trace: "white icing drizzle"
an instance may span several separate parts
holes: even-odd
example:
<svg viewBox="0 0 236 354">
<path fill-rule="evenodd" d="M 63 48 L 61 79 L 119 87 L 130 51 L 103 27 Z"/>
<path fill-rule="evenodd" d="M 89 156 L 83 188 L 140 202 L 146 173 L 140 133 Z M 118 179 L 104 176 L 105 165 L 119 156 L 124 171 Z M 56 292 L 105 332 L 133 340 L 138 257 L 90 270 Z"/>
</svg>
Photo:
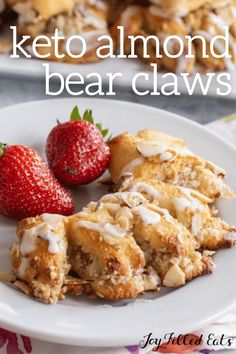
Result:
<svg viewBox="0 0 236 354">
<path fill-rule="evenodd" d="M 210 43 L 216 34 L 214 33 L 210 33 L 206 31 L 202 30 L 200 30 L 195 33 L 195 34 L 203 36 L 206 40 Z M 224 60 L 228 71 L 235 71 L 235 64 L 233 60 L 225 56 L 225 57 L 220 59 Z M 219 41 L 215 41 L 215 47 L 218 51 L 221 55 L 222 54 L 225 52 L 225 48 L 223 44 L 218 40 Z M 232 36 L 229 36 L 231 46 L 234 52 L 234 57 L 236 57 L 236 46 L 234 42 L 234 39 L 232 39 Z"/>
<path fill-rule="evenodd" d="M 122 229 L 119 227 L 110 223 L 97 223 L 86 221 L 80 221 L 76 223 L 77 228 L 78 227 L 82 227 L 96 232 L 102 235 L 102 236 L 105 234 L 109 236 L 121 239 L 122 238 L 126 235 L 127 231 Z"/>
<path fill-rule="evenodd" d="M 149 209 L 143 206 L 139 206 L 134 208 L 133 207 L 133 212 L 139 216 L 142 221 L 145 225 L 151 225 L 159 223 L 161 221 L 161 217 L 159 213 Z"/>
<path fill-rule="evenodd" d="M 98 47 L 99 43 L 97 39 L 101 36 L 107 34 L 105 31 L 99 30 L 90 30 L 92 31 L 83 32 L 79 33 L 79 36 L 85 40 L 86 44 L 86 52 L 88 52 Z M 74 40 L 70 42 L 70 49 L 73 54 L 78 54 L 82 52 L 83 48 L 82 44 L 80 40 L 74 39 Z M 65 41 L 63 45 L 63 51 L 66 51 L 66 44 L 67 40 L 72 36 L 70 34 L 69 36 L 65 38 Z"/>
<path fill-rule="evenodd" d="M 21 262 L 19 268 L 17 270 L 17 274 L 19 278 L 20 279 L 24 279 L 25 277 L 26 270 L 27 270 L 29 266 L 29 262 L 28 259 L 23 257 L 21 260 Z"/>
<path fill-rule="evenodd" d="M 107 24 L 104 18 L 97 15 L 96 9 L 93 9 L 85 4 L 78 3 L 76 6 L 76 10 L 82 15 L 84 24 L 86 27 L 86 25 L 90 25 L 94 27 L 96 29 L 105 29 L 107 26 Z M 94 3 L 90 3 L 89 5 L 95 6 L 98 4 Z M 99 9 L 106 10 L 106 8 L 102 8 Z M 101 1 L 100 4 L 101 6 Z"/>
<path fill-rule="evenodd" d="M 133 160 L 124 167 L 121 172 L 120 177 L 125 175 L 127 173 L 132 173 L 136 167 L 142 164 L 143 162 L 144 164 L 144 158 L 140 157 L 142 158 L 137 158 Z"/>
<path fill-rule="evenodd" d="M 85 211 L 82 211 L 78 213 L 77 212 L 77 216 L 87 218 L 85 217 L 89 217 L 89 213 Z"/>
<path fill-rule="evenodd" d="M 122 13 L 121 20 L 121 25 L 125 26 L 126 27 L 129 23 L 131 18 L 137 14 L 139 14 L 140 10 L 140 7 L 138 6 L 130 6 Z"/>
<path fill-rule="evenodd" d="M 55 254 L 59 253 L 65 249 L 62 246 L 61 248 L 62 242 L 59 236 L 54 233 L 50 230 L 48 231 L 43 233 L 39 233 L 41 234 L 37 236 L 40 238 L 48 241 L 48 252 L 52 254 Z"/>
<path fill-rule="evenodd" d="M 173 156 L 172 153 L 171 153 L 167 151 L 163 152 L 160 156 L 160 161 L 163 162 L 170 160 Z"/>
<path fill-rule="evenodd" d="M 148 142 L 142 142 L 138 144 L 137 143 L 136 149 L 137 147 L 137 151 L 144 157 L 151 157 L 156 155 L 160 155 L 166 151 L 166 147 L 164 146 L 159 145 Z"/>
<path fill-rule="evenodd" d="M 173 204 L 177 213 L 177 215 L 183 212 L 187 209 L 191 210 L 194 214 L 192 218 L 191 225 L 191 231 L 193 235 L 193 236 L 197 236 L 201 228 L 202 224 L 201 215 L 200 213 L 202 209 L 202 206 L 198 200 L 192 196 L 192 190 L 186 188 L 178 187 L 179 190 L 183 193 L 183 197 L 175 198 L 174 197 Z"/>
<path fill-rule="evenodd" d="M 40 238 L 48 241 L 48 252 L 53 254 L 61 252 L 65 252 L 65 248 L 60 237 L 53 232 L 58 226 L 58 224 L 63 218 L 63 216 L 54 214 L 44 214 L 41 216 L 43 221 L 37 225 L 36 225 L 30 229 L 25 230 L 20 243 L 20 250 L 22 255 L 25 256 L 33 252 L 37 249 L 37 242 L 38 238 Z"/>
<path fill-rule="evenodd" d="M 42 218 L 44 222 L 46 222 L 49 226 L 53 228 L 57 228 L 58 227 L 58 223 L 65 218 L 61 215 L 57 214 L 51 214 L 45 213 L 41 215 Z"/>
<path fill-rule="evenodd" d="M 84 19 L 85 24 L 90 25 L 91 25 L 97 29 L 102 29 L 106 28 L 106 21 L 104 19 L 100 18 L 94 16 L 94 14 L 91 14 L 87 15 Z"/>
<path fill-rule="evenodd" d="M 158 156 L 160 157 L 160 161 L 163 162 L 167 161 L 175 157 L 174 155 L 189 156 L 193 156 L 193 153 L 189 150 L 185 148 L 180 148 L 167 146 L 163 145 L 159 145 L 152 142 L 145 142 L 145 141 L 140 143 L 136 145 L 137 150 L 143 157 L 147 158 L 151 157 Z"/>
<path fill-rule="evenodd" d="M 160 193 L 153 187 L 143 182 L 136 182 L 131 189 L 132 192 L 136 191 L 142 193 L 142 192 L 147 194 L 153 198 L 155 200 L 159 200 L 161 197 Z"/>
<path fill-rule="evenodd" d="M 189 198 L 195 197 L 196 198 L 207 204 L 212 202 L 212 200 L 199 192 L 190 188 L 182 187 L 178 186 L 178 188 L 183 194 Z"/>
<path fill-rule="evenodd" d="M 25 256 L 33 252 L 37 249 L 37 229 L 35 228 L 30 228 L 32 229 L 25 230 L 25 231 L 21 240 L 20 245 L 20 251 L 23 256 Z"/>
<path fill-rule="evenodd" d="M 172 221 L 173 219 L 168 210 L 166 209 L 155 206 L 155 210 L 157 210 L 157 212 L 158 212 L 165 218 L 169 221 Z"/>
</svg>

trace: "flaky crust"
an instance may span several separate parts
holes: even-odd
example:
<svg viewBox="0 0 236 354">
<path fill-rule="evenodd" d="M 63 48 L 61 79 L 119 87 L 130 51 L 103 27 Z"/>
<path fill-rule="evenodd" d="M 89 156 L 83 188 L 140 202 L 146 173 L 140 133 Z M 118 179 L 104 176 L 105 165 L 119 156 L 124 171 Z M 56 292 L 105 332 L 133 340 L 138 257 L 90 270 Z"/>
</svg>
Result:
<svg viewBox="0 0 236 354">
<path fill-rule="evenodd" d="M 6 0 L 6 3 L 12 6 L 23 3 L 25 4 L 29 4 L 32 8 L 33 10 L 37 11 L 41 18 L 45 20 L 47 20 L 52 17 L 59 14 L 71 11 L 73 9 L 75 1 L 73 0 L 59 0 L 61 1 L 55 0 L 42 1 L 40 0 Z"/>
<path fill-rule="evenodd" d="M 150 201 L 155 203 L 161 207 L 167 209 L 171 215 L 175 218 L 189 230 L 199 244 L 199 248 L 213 250 L 232 246 L 235 242 L 229 238 L 230 233 L 235 232 L 235 227 L 230 226 L 219 218 L 215 217 L 215 210 L 211 210 L 208 204 L 212 204 L 212 200 L 197 192 L 191 189 L 187 189 L 154 180 L 140 179 L 134 179 L 133 176 L 124 176 L 118 184 L 117 183 L 116 189 L 123 192 L 126 191 L 135 191 L 140 193 Z"/>
<path fill-rule="evenodd" d="M 109 209 L 111 213 L 117 203 L 122 207 L 128 206 L 133 216 L 131 223 L 132 227 L 133 236 L 145 255 L 145 269 L 151 268 L 157 272 L 160 284 L 169 287 L 177 287 L 183 285 L 188 281 L 194 278 L 211 272 L 213 263 L 211 258 L 212 254 L 202 255 L 197 249 L 200 245 L 185 227 L 170 215 L 166 209 L 162 209 L 144 199 L 139 198 L 136 192 L 119 192 L 112 195 L 103 197 L 100 202 Z"/>
<path fill-rule="evenodd" d="M 189 281 L 195 278 L 200 276 L 212 273 L 213 265 L 211 256 L 202 254 L 199 252 L 193 252 L 190 256 L 186 257 L 181 256 L 179 257 L 174 257 L 169 254 L 164 254 L 160 253 L 154 254 L 153 258 L 151 261 L 154 268 L 157 271 L 161 278 L 162 284 L 167 287 L 173 287 L 173 288 L 185 285 Z"/>
<path fill-rule="evenodd" d="M 107 6 L 105 1 L 100 0 L 96 3 L 92 1 L 84 1 L 64 0 L 60 2 L 53 0 L 46 2 L 36 0 L 32 1 L 17 2 L 13 5 L 13 9 L 19 14 L 18 25 L 18 32 L 22 35 L 30 35 L 32 40 L 28 42 L 27 50 L 32 53 L 31 45 L 33 39 L 39 35 L 45 35 L 51 38 L 57 28 L 66 39 L 59 41 L 58 56 L 55 55 L 55 45 L 52 39 L 52 45 L 49 47 L 42 46 L 37 48 L 38 54 L 49 60 L 62 62 L 75 63 L 96 62 L 102 60 L 97 55 L 97 48 L 108 43 L 105 41 L 97 41 L 100 36 L 109 34 L 107 23 Z M 66 50 L 66 44 L 67 36 L 80 35 L 85 39 L 87 46 L 87 50 L 83 56 L 79 58 L 74 58 L 69 55 Z M 74 40 L 78 44 L 73 44 L 72 54 L 77 56 L 81 53 L 80 44 Z M 45 44 L 42 38 L 38 43 Z"/>
<path fill-rule="evenodd" d="M 169 142 L 165 144 L 161 143 L 157 140 L 151 141 L 145 138 L 141 139 L 138 134 L 134 136 L 125 133 L 112 139 L 109 144 L 112 156 L 112 159 L 109 168 L 113 182 L 117 183 L 119 179 L 126 173 L 132 173 L 135 178 L 147 179 L 150 180 L 152 179 L 171 184 L 194 189 L 211 199 L 214 200 L 220 197 L 233 197 L 234 193 L 224 184 L 223 179 L 225 176 L 225 171 L 212 163 L 204 160 L 194 154 L 190 151 L 176 149 L 175 147 L 171 146 Z M 168 159 L 161 159 L 161 153 L 157 153 L 153 155 L 145 156 L 144 148 L 151 150 L 153 146 L 164 147 L 163 151 L 168 153 Z"/>
<path fill-rule="evenodd" d="M 195 1 L 189 0 L 181 0 L 177 2 L 174 0 L 151 0 L 152 3 L 156 5 L 165 13 L 170 16 L 185 16 L 190 12 L 194 11 L 205 5 L 209 7 L 209 9 L 213 9 L 223 7 L 227 5 L 228 4 L 230 4 L 231 0 L 193 0 Z"/>
<path fill-rule="evenodd" d="M 153 204 L 149 204 L 145 205 L 145 210 L 150 210 L 159 214 L 161 218 L 159 222 L 154 224 L 149 225 L 145 224 L 138 214 L 134 215 L 134 236 L 139 245 L 145 242 L 149 242 L 150 249 L 154 249 L 159 252 L 164 253 L 170 253 L 174 255 L 188 255 L 193 252 L 194 252 L 198 245 L 196 241 L 186 228 L 175 219 L 168 219 L 165 215 L 161 215 L 162 211 L 157 207 Z"/>
<path fill-rule="evenodd" d="M 12 268 L 14 273 L 19 280 L 27 284 L 29 288 L 29 294 L 46 303 L 53 303 L 63 299 L 67 288 L 64 285 L 64 281 L 70 267 L 67 261 L 67 241 L 65 235 L 65 218 L 60 217 L 51 225 L 48 221 L 48 216 L 44 221 L 44 215 L 39 217 L 26 219 L 20 222 L 17 229 L 17 235 L 19 239 L 18 243 L 12 246 L 11 250 L 12 260 Z M 47 238 L 47 233 L 52 233 L 51 237 L 57 237 L 57 245 L 58 249 L 50 251 L 50 242 Z"/>
<path fill-rule="evenodd" d="M 124 48 L 126 55 L 130 55 L 134 49 L 131 46 L 130 36 L 142 36 L 148 42 L 147 46 L 144 45 L 142 40 L 136 40 L 135 47 L 135 54 L 143 61 L 148 64 L 158 63 L 158 69 L 179 73 L 181 72 L 187 72 L 192 73 L 195 63 L 195 57 L 191 58 L 185 58 L 187 51 L 187 42 L 184 46 L 184 50 L 183 55 L 178 58 L 171 58 L 164 53 L 163 48 L 163 42 L 166 36 L 175 34 L 183 37 L 188 34 L 186 27 L 182 19 L 178 18 L 171 18 L 163 17 L 155 12 L 156 8 L 152 6 L 141 7 L 143 6 L 132 5 L 125 9 L 112 27 L 111 33 L 119 51 L 119 39 L 120 37 L 119 26 L 123 26 L 125 35 L 124 42 Z M 172 54 L 174 55 L 179 53 L 179 42 L 176 40 L 172 40 Z M 157 57 L 157 42 L 149 37 L 151 35 L 156 35 L 160 42 L 160 55 L 163 57 Z M 147 56 L 144 57 L 144 50 L 147 51 Z"/>
<path fill-rule="evenodd" d="M 132 298 L 144 291 L 143 279 L 140 275 L 144 266 L 144 257 L 142 252 L 132 236 L 131 232 L 121 227 L 119 223 L 119 217 L 111 215 L 106 207 L 102 207 L 98 210 L 94 209 L 94 205 L 90 203 L 90 206 L 74 216 L 70 218 L 68 235 L 69 245 L 69 259 L 73 269 L 81 279 L 85 279 L 89 281 L 87 288 L 87 292 L 92 295 L 112 300 L 126 298 Z M 118 230 L 124 232 L 124 237 L 116 237 L 111 235 L 109 231 L 99 232 L 90 228 L 90 224 L 86 228 L 86 223 L 90 223 L 93 225 L 100 226 L 108 223 Z M 119 207 L 119 214 L 123 213 Z"/>
</svg>

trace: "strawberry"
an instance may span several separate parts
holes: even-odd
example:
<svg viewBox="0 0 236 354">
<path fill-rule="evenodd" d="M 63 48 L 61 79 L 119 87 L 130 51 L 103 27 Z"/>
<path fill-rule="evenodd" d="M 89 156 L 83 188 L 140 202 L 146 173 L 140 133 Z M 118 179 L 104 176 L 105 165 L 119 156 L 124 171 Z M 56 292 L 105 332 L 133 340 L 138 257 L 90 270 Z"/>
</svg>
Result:
<svg viewBox="0 0 236 354">
<path fill-rule="evenodd" d="M 58 123 L 58 125 L 52 129 L 47 139 L 46 152 L 49 165 L 55 176 L 63 183 L 69 186 L 75 186 L 92 182 L 102 175 L 107 168 L 110 161 L 111 156 L 109 148 L 103 139 L 108 133 L 107 129 L 103 130 L 101 124 L 95 124 L 92 115 L 92 111 L 87 110 L 81 118 L 77 105 L 72 112 L 70 121 L 65 123 Z"/>
<path fill-rule="evenodd" d="M 16 219 L 20 219 L 37 216 L 43 213 L 55 213 L 64 215 L 68 215 L 72 214 L 74 205 L 69 193 L 62 187 L 52 174 L 47 165 L 34 149 L 22 145 L 8 146 L 0 143 L 0 214 Z"/>
</svg>

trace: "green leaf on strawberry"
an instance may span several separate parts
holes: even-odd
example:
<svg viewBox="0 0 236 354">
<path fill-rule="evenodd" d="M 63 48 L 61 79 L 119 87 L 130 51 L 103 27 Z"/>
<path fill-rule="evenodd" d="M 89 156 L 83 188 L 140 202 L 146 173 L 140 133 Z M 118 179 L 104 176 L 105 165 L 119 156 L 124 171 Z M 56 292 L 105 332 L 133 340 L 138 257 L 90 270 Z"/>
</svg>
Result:
<svg viewBox="0 0 236 354">
<path fill-rule="evenodd" d="M 88 109 L 84 112 L 83 116 L 81 116 L 79 111 L 78 106 L 75 106 L 72 111 L 70 117 L 70 121 L 83 120 L 95 125 L 100 131 L 104 139 L 108 135 L 109 131 L 109 129 L 103 129 L 102 125 L 101 123 L 97 123 L 95 124 L 93 116 L 92 110 Z M 108 139 L 108 142 L 111 138 L 111 134 Z"/>
<path fill-rule="evenodd" d="M 0 157 L 4 154 L 4 150 L 6 146 L 6 144 L 0 143 Z"/>
<path fill-rule="evenodd" d="M 82 120 L 82 116 L 81 118 L 78 108 L 78 106 L 75 106 L 72 111 L 70 116 L 70 120 L 73 121 L 78 120 Z"/>
</svg>

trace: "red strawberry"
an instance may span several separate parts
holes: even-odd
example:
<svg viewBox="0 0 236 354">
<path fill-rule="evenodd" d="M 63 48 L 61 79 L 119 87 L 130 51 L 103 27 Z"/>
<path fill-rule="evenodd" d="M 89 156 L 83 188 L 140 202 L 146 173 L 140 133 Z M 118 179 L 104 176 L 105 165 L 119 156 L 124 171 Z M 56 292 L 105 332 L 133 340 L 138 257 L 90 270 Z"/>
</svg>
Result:
<svg viewBox="0 0 236 354">
<path fill-rule="evenodd" d="M 72 214 L 74 205 L 69 193 L 62 187 L 52 174 L 47 165 L 34 149 L 21 145 L 11 146 L 0 144 L 0 214 L 13 218 L 20 219 L 31 217 L 45 213 L 55 213 L 64 215 L 68 215 Z"/>
<path fill-rule="evenodd" d="M 111 155 L 108 147 L 103 138 L 107 135 L 108 130 L 103 130 L 100 123 L 95 125 L 92 116 L 92 112 L 87 110 L 84 114 L 82 119 L 76 106 L 72 112 L 70 121 L 62 124 L 60 123 L 52 129 L 47 140 L 46 152 L 49 165 L 56 177 L 65 184 L 71 186 L 75 186 L 92 182 L 102 175 L 107 168 L 110 161 Z"/>
</svg>

